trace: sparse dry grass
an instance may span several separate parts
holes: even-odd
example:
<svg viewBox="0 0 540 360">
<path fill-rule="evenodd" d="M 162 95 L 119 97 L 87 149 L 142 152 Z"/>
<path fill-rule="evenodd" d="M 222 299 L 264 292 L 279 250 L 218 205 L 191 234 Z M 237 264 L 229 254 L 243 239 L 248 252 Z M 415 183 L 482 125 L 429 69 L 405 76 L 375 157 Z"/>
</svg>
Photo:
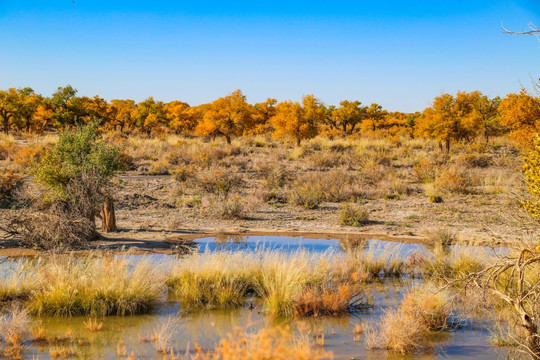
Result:
<svg viewBox="0 0 540 360">
<path fill-rule="evenodd" d="M 0 316 L 0 340 L 2 347 L 2 351 L 4 356 L 10 359 L 22 359 L 23 347 L 23 343 L 25 340 L 25 336 L 29 333 L 30 323 L 30 317 L 26 309 L 19 307 L 13 307 L 3 311 L 3 312 Z"/>
<path fill-rule="evenodd" d="M 228 337 L 219 342 L 214 351 L 209 351 L 199 350 L 189 359 L 198 360 L 264 360 L 269 359 L 284 360 L 288 359 L 307 360 L 315 360 L 332 358 L 332 354 L 320 348 L 315 348 L 308 342 L 293 338 L 289 330 L 284 327 L 275 327 L 262 329 L 255 333 L 251 333 L 243 329 L 239 328 L 230 333 Z"/>
<path fill-rule="evenodd" d="M 322 219 L 337 227 L 339 220 L 339 202 L 363 201 L 373 220 L 367 227 L 384 233 L 381 224 L 394 221 L 404 225 L 393 230 L 401 233 L 416 232 L 414 228 L 427 224 L 424 219 L 413 224 L 395 221 L 392 208 L 398 208 L 401 215 L 413 210 L 434 216 L 431 220 L 441 225 L 457 219 L 447 206 L 461 198 L 482 195 L 476 202 L 461 202 L 459 211 L 471 211 L 474 216 L 458 219 L 460 227 L 469 227 L 482 236 L 489 236 L 483 228 L 484 216 L 495 219 L 497 210 L 510 202 L 502 196 L 512 194 L 519 176 L 517 154 L 507 140 L 497 138 L 489 145 L 456 145 L 449 154 L 439 150 L 437 143 L 428 140 L 397 137 L 386 139 L 354 136 L 329 139 L 321 136 L 305 142 L 297 148 L 287 143 L 262 136 L 235 138 L 231 146 L 218 139 L 210 142 L 200 138 L 190 138 L 174 135 L 149 137 L 134 135 L 129 137 L 112 134 L 104 134 L 108 141 L 124 147 L 134 173 L 128 175 L 169 173 L 177 180 L 170 188 L 170 196 L 178 200 L 172 202 L 165 198 L 156 198 L 156 202 L 167 202 L 166 206 L 186 207 L 183 217 L 194 220 L 185 222 L 185 226 L 196 226 L 202 218 L 225 227 L 232 221 L 240 220 L 249 227 L 255 226 L 254 219 L 270 222 L 267 227 L 274 227 L 279 219 L 298 216 L 314 219 L 319 217 L 310 214 L 323 213 L 333 208 L 331 215 Z M 238 195 L 238 201 L 217 201 L 216 196 Z M 39 137 L 30 137 L 24 140 L 33 148 L 40 145 Z M 9 157 L 4 163 L 19 166 L 12 161 L 17 151 L 8 149 Z M 238 206 L 257 196 L 260 203 L 254 206 Z M 124 193 L 138 191 L 128 178 Z M 169 180 L 161 178 L 155 188 L 168 187 Z M 185 198 L 199 199 L 196 206 L 181 200 Z M 395 205 L 380 205 L 382 199 L 395 200 Z M 155 198 L 151 186 L 144 189 Z M 20 146 L 13 141 L 4 143 L 8 146 Z M 423 207 L 423 203 L 430 203 L 435 207 Z"/>
</svg>

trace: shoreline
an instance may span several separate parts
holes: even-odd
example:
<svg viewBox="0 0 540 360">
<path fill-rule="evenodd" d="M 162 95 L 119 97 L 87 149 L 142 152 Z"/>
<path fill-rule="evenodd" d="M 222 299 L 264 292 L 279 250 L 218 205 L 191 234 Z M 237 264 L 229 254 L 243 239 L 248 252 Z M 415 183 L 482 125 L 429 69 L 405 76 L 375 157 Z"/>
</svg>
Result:
<svg viewBox="0 0 540 360">
<path fill-rule="evenodd" d="M 372 239 L 391 242 L 427 245 L 432 244 L 428 237 L 417 235 L 395 234 L 380 232 L 361 232 L 345 231 L 341 232 L 331 231 L 317 231 L 250 229 L 243 230 L 233 229 L 216 231 L 212 230 L 193 230 L 163 231 L 156 230 L 150 231 L 138 230 L 140 231 L 122 230 L 115 233 L 102 234 L 103 238 L 90 243 L 87 249 L 68 250 L 59 253 L 80 255 L 98 252 L 106 252 L 115 254 L 126 253 L 135 255 L 156 254 L 181 254 L 186 247 L 194 246 L 196 240 L 201 238 L 225 236 L 267 236 L 300 237 L 320 239 L 333 239 L 355 241 Z M 12 241 L 0 248 L 0 256 L 10 257 L 27 256 L 35 256 L 52 253 L 51 251 L 26 248 L 18 246 Z M 494 247 L 509 246 L 513 242 L 490 239 L 460 239 L 451 244 L 454 245 L 489 246 Z M 127 234 L 136 236 L 124 236 Z"/>
</svg>

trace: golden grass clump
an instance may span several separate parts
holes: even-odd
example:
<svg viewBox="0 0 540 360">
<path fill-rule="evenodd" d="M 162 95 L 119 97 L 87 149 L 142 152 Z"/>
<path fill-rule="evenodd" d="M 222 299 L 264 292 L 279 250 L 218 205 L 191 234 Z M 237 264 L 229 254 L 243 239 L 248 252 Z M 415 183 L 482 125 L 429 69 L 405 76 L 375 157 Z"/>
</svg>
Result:
<svg viewBox="0 0 540 360">
<path fill-rule="evenodd" d="M 120 315 L 142 313 L 150 311 L 157 303 L 163 294 L 164 286 L 159 272 L 146 261 L 140 261 L 131 267 L 127 260 L 104 257 L 96 257 L 76 258 L 69 257 L 54 257 L 45 261 L 36 273 L 36 284 L 28 303 L 31 312 L 40 315 L 70 316 L 87 314 L 96 315 Z"/>
<path fill-rule="evenodd" d="M 178 331 L 178 325 L 177 320 L 171 317 L 168 317 L 167 320 L 163 321 L 159 324 L 151 335 L 150 340 L 153 344 L 157 352 L 166 355 L 169 351 L 173 353 L 173 348 L 174 340 L 177 335 Z"/>
<path fill-rule="evenodd" d="M 365 275 L 372 277 L 398 277 L 402 275 L 406 272 L 406 262 L 401 257 L 400 245 L 387 245 L 383 246 L 369 245 L 364 249 L 360 249 L 352 247 L 347 250 L 351 259 Z"/>
<path fill-rule="evenodd" d="M 91 319 L 93 318 L 89 318 L 89 319 L 83 322 L 84 328 L 89 331 L 92 332 L 101 331 L 103 327 L 103 323 L 97 321 L 97 318 Z"/>
<path fill-rule="evenodd" d="M 400 304 L 399 308 L 393 311 L 389 310 L 384 313 L 377 328 L 371 327 L 367 327 L 366 336 L 366 343 L 369 348 L 378 348 L 385 349 L 403 354 L 417 352 L 423 348 L 428 342 L 428 338 L 431 332 L 445 329 L 450 315 L 449 297 L 443 292 L 434 293 L 428 286 L 427 288 L 416 289 L 407 294 Z"/>
<path fill-rule="evenodd" d="M 234 331 L 226 338 L 221 340 L 217 345 L 214 351 L 204 351 L 199 349 L 192 359 L 201 360 L 265 360 L 269 359 L 282 360 L 290 359 L 303 360 L 314 360 L 332 358 L 332 354 L 321 349 L 313 347 L 309 342 L 296 339 L 293 338 L 289 329 L 285 327 L 275 327 L 262 329 L 255 333 L 251 333 L 243 329 L 239 328 Z"/>
<path fill-rule="evenodd" d="M 358 284 L 354 287 L 350 284 L 340 284 L 335 288 L 330 288 L 324 287 L 320 289 L 309 288 L 302 293 L 295 301 L 294 312 L 296 317 L 313 316 L 317 317 L 325 315 L 337 316 L 348 312 L 351 307 L 358 306 L 365 304 L 366 300 L 358 291 Z"/>
<path fill-rule="evenodd" d="M 257 279 L 256 292 L 261 299 L 264 311 L 274 316 L 284 316 L 326 314 L 347 312 L 353 307 L 362 304 L 363 299 L 360 293 L 360 286 L 364 278 L 359 275 L 359 267 L 353 258 L 336 254 L 330 251 L 322 253 L 309 253 L 302 250 L 289 254 L 273 251 L 263 255 L 261 270 Z M 340 300 L 335 304 L 329 304 L 335 300 Z"/>
<path fill-rule="evenodd" d="M 183 309 L 187 310 L 204 308 L 208 309 L 240 307 L 244 305 L 249 291 L 253 289 L 254 283 L 254 274 L 259 271 L 257 261 L 253 255 L 245 252 L 205 252 L 194 254 L 175 263 L 167 280 L 167 285 L 179 298 Z"/>
<path fill-rule="evenodd" d="M 486 250 L 480 248 L 476 249 L 472 249 L 467 247 L 460 247 L 450 250 L 439 246 L 435 246 L 430 255 L 424 259 L 421 265 L 421 272 L 427 277 L 433 280 L 446 282 L 465 278 L 469 275 L 483 270 L 492 258 Z"/>
<path fill-rule="evenodd" d="M 360 291 L 365 277 L 361 275 L 360 264 L 349 256 L 328 251 L 323 253 L 311 253 L 300 250 L 290 253 L 274 250 L 259 249 L 254 252 L 243 251 L 235 252 L 202 252 L 183 259 L 173 266 L 167 284 L 174 294 L 178 296 L 184 310 L 202 309 L 237 308 L 245 305 L 249 296 L 253 295 L 262 305 L 263 311 L 271 315 L 280 316 L 306 316 L 344 313 L 356 306 L 364 305 L 365 300 Z"/>
<path fill-rule="evenodd" d="M 10 359 L 22 359 L 23 343 L 27 334 L 28 334 L 30 326 L 30 317 L 26 309 L 19 307 L 13 307 L 6 310 L 0 315 L 0 338 L 2 346 L 2 352 L 4 356 Z"/>
<path fill-rule="evenodd" d="M 37 286 L 36 282 L 37 280 L 35 274 L 40 263 L 40 261 L 33 262 L 28 260 L 16 260 L 10 263 L 7 262 L 4 264 L 5 268 L 0 273 L 0 302 L 6 302 L 18 300 L 26 300 L 30 297 L 31 293 Z"/>
</svg>

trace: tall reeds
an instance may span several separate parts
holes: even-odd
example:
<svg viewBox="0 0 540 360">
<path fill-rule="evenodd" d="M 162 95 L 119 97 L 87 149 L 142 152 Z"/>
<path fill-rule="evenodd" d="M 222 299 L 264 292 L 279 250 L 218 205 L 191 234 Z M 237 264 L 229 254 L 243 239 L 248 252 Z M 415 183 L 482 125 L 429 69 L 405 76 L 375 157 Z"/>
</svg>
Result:
<svg viewBox="0 0 540 360">
<path fill-rule="evenodd" d="M 13 300 L 22 300 L 32 314 L 61 316 L 80 315 L 121 315 L 148 312 L 158 303 L 165 290 L 163 274 L 146 261 L 140 261 L 131 267 L 127 260 L 110 257 L 99 257 L 93 255 L 82 258 L 76 258 L 72 256 L 57 256 L 45 257 L 34 260 L 17 261 L 11 264 L 4 264 L 0 281 L 0 295 L 4 301 Z"/>
</svg>

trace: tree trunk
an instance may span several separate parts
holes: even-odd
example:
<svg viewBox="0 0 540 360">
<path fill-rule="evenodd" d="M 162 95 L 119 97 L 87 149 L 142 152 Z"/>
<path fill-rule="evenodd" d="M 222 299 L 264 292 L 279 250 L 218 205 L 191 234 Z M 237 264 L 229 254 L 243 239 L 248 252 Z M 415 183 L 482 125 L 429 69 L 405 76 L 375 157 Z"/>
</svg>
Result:
<svg viewBox="0 0 540 360">
<path fill-rule="evenodd" d="M 112 232 L 117 232 L 116 220 L 113 201 L 111 197 L 107 196 L 105 199 L 105 203 L 102 208 L 101 212 L 102 224 L 102 231 L 107 233 Z"/>
<path fill-rule="evenodd" d="M 7 135 L 9 134 L 9 123 L 10 117 L 6 115 L 4 115 L 3 118 L 3 130 L 6 136 Z"/>
<path fill-rule="evenodd" d="M 229 146 L 231 143 L 231 136 L 229 135 L 225 135 L 226 141 Z"/>
<path fill-rule="evenodd" d="M 295 140 L 297 140 L 296 143 L 297 146 L 300 146 L 301 142 L 301 138 L 299 137 Z"/>
</svg>

